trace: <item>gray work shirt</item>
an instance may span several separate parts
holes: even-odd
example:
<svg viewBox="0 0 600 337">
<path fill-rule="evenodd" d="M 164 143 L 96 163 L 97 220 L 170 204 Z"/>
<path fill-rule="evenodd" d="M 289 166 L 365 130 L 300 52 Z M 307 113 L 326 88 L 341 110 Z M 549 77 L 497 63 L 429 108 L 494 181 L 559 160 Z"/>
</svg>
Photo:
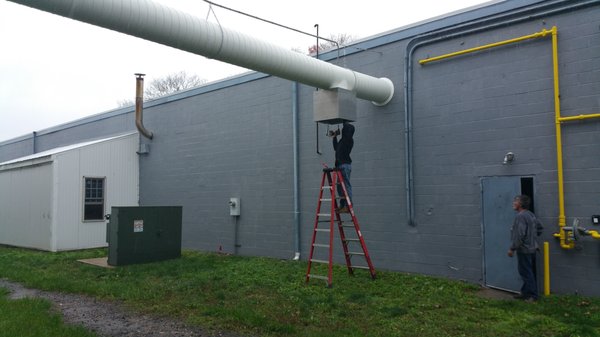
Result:
<svg viewBox="0 0 600 337">
<path fill-rule="evenodd" d="M 511 245 L 510 249 L 519 253 L 524 253 L 528 254 L 535 253 L 539 247 L 536 240 L 536 236 L 540 235 L 543 227 L 541 223 L 531 211 L 527 210 L 523 210 L 516 215 L 511 230 Z"/>
</svg>

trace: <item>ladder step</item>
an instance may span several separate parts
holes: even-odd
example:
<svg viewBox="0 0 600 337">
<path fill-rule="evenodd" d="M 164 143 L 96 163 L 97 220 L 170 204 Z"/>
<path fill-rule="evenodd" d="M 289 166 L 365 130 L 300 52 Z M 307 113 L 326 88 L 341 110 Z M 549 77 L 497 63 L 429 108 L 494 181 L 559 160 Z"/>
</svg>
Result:
<svg viewBox="0 0 600 337">
<path fill-rule="evenodd" d="M 360 239 L 349 238 L 351 239 L 346 238 L 345 241 L 350 242 L 360 242 Z"/>
<path fill-rule="evenodd" d="M 346 224 L 342 225 L 343 227 L 354 228 L 355 227 L 354 224 Z"/>
<path fill-rule="evenodd" d="M 329 213 L 318 213 L 317 216 L 320 217 L 329 217 L 332 215 Z"/>
<path fill-rule="evenodd" d="M 326 198 L 328 199 L 319 199 L 322 201 L 330 202 L 331 200 L 331 198 Z"/>
<path fill-rule="evenodd" d="M 315 230 L 315 231 L 320 232 L 330 232 L 330 229 L 322 229 L 318 228 L 316 229 Z"/>
<path fill-rule="evenodd" d="M 310 274 L 308 274 L 308 277 L 311 278 L 321 279 L 324 280 L 329 281 L 328 277 L 326 276 Z"/>
<path fill-rule="evenodd" d="M 367 266 L 351 266 L 351 268 L 362 269 L 369 270 L 371 269 Z"/>
<path fill-rule="evenodd" d="M 322 189 L 330 189 L 333 187 L 329 186 L 322 186 Z"/>
<path fill-rule="evenodd" d="M 313 243 L 313 247 L 317 247 L 328 248 L 331 246 L 327 244 L 319 244 L 315 243 L 314 245 Z"/>
<path fill-rule="evenodd" d="M 324 260 L 312 259 L 309 261 L 313 262 L 325 264 L 329 264 L 329 262 Z"/>
<path fill-rule="evenodd" d="M 348 255 L 352 255 L 365 256 L 365 253 L 361 252 L 348 252 Z"/>
</svg>

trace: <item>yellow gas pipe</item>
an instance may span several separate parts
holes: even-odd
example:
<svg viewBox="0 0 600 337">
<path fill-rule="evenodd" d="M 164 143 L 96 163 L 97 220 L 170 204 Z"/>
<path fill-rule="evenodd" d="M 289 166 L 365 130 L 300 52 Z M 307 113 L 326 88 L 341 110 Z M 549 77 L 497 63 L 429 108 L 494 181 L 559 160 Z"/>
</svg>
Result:
<svg viewBox="0 0 600 337">
<path fill-rule="evenodd" d="M 549 30 L 543 29 L 542 31 L 528 35 L 498 42 L 485 45 L 463 50 L 442 55 L 434 57 L 418 60 L 421 65 L 432 62 L 465 54 L 479 51 L 496 47 L 518 42 L 526 40 L 535 38 L 544 37 L 552 32 Z"/>
<path fill-rule="evenodd" d="M 553 26 L 550 30 L 544 29 L 542 31 L 516 38 L 502 41 L 451 53 L 419 60 L 421 65 L 440 60 L 492 48 L 535 38 L 545 37 L 550 34 L 552 38 L 553 76 L 554 84 L 555 120 L 556 131 L 558 188 L 559 206 L 559 216 L 558 218 L 559 232 L 553 235 L 560 239 L 560 246 L 564 249 L 573 249 L 575 246 L 574 237 L 572 233 L 564 230 L 566 223 L 564 195 L 564 182 L 562 152 L 562 142 L 561 123 L 569 121 L 590 119 L 593 118 L 600 118 L 600 114 L 576 115 L 578 116 L 561 117 L 558 65 L 558 52 L 557 27 Z M 586 233 L 596 239 L 600 239 L 600 232 L 589 229 Z"/>
<path fill-rule="evenodd" d="M 549 244 L 548 242 L 544 242 L 543 246 L 544 254 L 544 295 L 549 297 L 550 293 L 550 274 L 549 253 Z"/>
<path fill-rule="evenodd" d="M 564 184 L 562 146 L 561 117 L 560 102 L 559 80 L 558 65 L 558 53 L 557 32 L 557 28 L 554 26 L 551 31 L 552 33 L 552 48 L 553 68 L 554 90 L 555 114 L 556 141 L 557 161 L 557 181 L 558 187 L 559 209 L 558 226 L 559 224 L 559 233 L 555 233 L 554 236 L 560 239 L 560 246 L 564 249 L 572 249 L 575 247 L 575 243 L 573 239 L 573 234 L 565 231 L 566 220 L 564 202 Z"/>
</svg>

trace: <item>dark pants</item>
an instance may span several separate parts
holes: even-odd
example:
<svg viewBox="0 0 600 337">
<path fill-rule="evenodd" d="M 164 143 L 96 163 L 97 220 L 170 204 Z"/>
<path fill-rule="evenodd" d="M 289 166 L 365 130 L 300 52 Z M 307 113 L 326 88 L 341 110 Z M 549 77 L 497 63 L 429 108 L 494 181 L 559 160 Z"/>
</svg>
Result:
<svg viewBox="0 0 600 337">
<path fill-rule="evenodd" d="M 350 182 L 351 168 L 351 164 L 341 164 L 338 168 L 342 174 L 350 202 L 352 202 L 352 186 Z M 339 196 L 343 198 L 340 201 L 340 207 L 344 207 L 348 205 L 346 205 L 346 201 L 344 197 L 344 192 L 341 185 L 342 184 L 338 184 L 337 188 Z"/>
<path fill-rule="evenodd" d="M 530 254 L 517 252 L 518 262 L 518 271 L 523 281 L 523 284 L 521 288 L 521 295 L 525 297 L 530 297 L 536 299 L 538 298 L 538 292 L 536 272 L 536 254 L 534 253 Z"/>
</svg>

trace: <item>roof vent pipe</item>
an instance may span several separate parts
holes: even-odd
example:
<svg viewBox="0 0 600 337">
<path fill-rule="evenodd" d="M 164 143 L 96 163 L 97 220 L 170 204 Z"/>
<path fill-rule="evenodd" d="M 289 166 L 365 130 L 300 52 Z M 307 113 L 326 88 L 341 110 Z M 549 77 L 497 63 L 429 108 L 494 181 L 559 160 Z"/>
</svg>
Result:
<svg viewBox="0 0 600 337">
<path fill-rule="evenodd" d="M 393 98 L 394 88 L 392 81 L 386 78 L 377 78 L 334 65 L 275 45 L 206 21 L 198 17 L 149 0 L 10 0 L 10 1 L 59 15 L 106 28 L 214 59 L 323 89 L 342 89 L 355 93 L 358 98 L 369 100 L 378 105 L 385 105 Z"/>
<path fill-rule="evenodd" d="M 135 108 L 135 123 L 138 130 L 142 135 L 149 139 L 153 139 L 153 133 L 145 128 L 143 124 L 143 84 L 144 80 L 143 77 L 146 74 L 136 73 L 136 85 Z"/>
</svg>

